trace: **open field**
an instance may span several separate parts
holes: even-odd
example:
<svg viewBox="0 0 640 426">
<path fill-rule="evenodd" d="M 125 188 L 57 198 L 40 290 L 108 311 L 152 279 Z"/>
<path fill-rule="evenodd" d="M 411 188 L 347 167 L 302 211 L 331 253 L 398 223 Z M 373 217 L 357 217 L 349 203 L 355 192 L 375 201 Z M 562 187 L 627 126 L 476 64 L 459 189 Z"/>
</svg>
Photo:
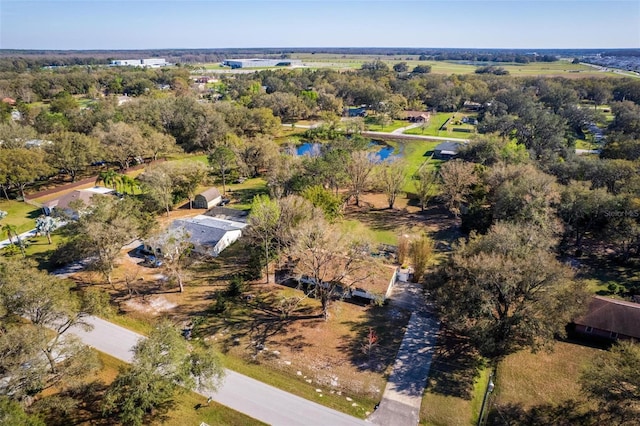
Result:
<svg viewBox="0 0 640 426">
<path fill-rule="evenodd" d="M 585 399 L 578 382 L 579 376 L 588 363 L 601 350 L 594 348 L 566 342 L 556 342 L 552 352 L 540 352 L 533 354 L 527 351 L 522 351 L 509 356 L 499 364 L 495 383 L 496 387 L 492 396 L 490 407 L 492 416 L 517 423 L 520 416 L 525 412 L 535 407 L 551 411 L 553 407 L 565 405 L 562 411 L 565 419 L 572 413 L 579 413 L 586 408 L 594 408 Z"/>
<path fill-rule="evenodd" d="M 582 64 L 572 64 L 570 60 L 563 59 L 556 62 L 534 62 L 527 64 L 490 62 L 486 63 L 470 63 L 466 61 L 420 61 L 417 55 L 402 55 L 390 56 L 368 55 L 341 55 L 301 53 L 293 53 L 290 58 L 302 61 L 301 68 L 316 69 L 329 68 L 339 70 L 353 70 L 360 69 L 363 63 L 381 60 L 391 67 L 395 64 L 401 62 L 406 62 L 410 70 L 419 65 L 431 65 L 431 73 L 448 75 L 453 74 L 472 74 L 479 66 L 492 65 L 506 69 L 513 76 L 546 76 L 550 77 L 561 76 L 568 78 L 599 77 L 623 77 L 623 75 L 610 71 L 605 71 Z M 227 67 L 222 67 L 218 62 L 199 65 L 209 71 L 231 73 L 248 73 L 268 69 L 296 69 L 288 67 L 262 67 L 231 70 Z"/>
<path fill-rule="evenodd" d="M 512 76 L 535 76 L 539 75 L 550 76 L 564 76 L 569 78 L 593 76 L 620 76 L 612 72 L 604 72 L 589 66 L 580 64 L 573 64 L 568 60 L 563 60 L 548 63 L 542 62 L 536 62 L 527 64 L 507 63 L 488 63 L 470 64 L 465 61 L 419 61 L 417 55 L 402 55 L 390 56 L 368 55 L 341 55 L 300 53 L 291 55 L 292 59 L 300 59 L 305 66 L 319 68 L 325 66 L 336 68 L 358 69 L 366 62 L 381 60 L 391 67 L 398 62 L 406 62 L 410 70 L 419 65 L 428 65 L 432 67 L 432 74 L 473 74 L 478 66 L 487 65 L 493 65 L 502 67 L 509 71 Z"/>
</svg>

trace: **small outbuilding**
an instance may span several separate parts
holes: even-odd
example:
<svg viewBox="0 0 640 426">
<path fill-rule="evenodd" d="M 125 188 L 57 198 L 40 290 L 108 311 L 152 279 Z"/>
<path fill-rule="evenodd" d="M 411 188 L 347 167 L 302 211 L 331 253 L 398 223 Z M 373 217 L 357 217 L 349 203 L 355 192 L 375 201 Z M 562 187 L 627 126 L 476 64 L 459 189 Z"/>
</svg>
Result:
<svg viewBox="0 0 640 426">
<path fill-rule="evenodd" d="M 214 187 L 212 187 L 195 196 L 193 204 L 194 208 L 205 209 L 209 209 L 216 206 L 220 204 L 222 200 L 222 197 L 218 189 Z"/>
<path fill-rule="evenodd" d="M 457 142 L 446 141 L 437 145 L 434 149 L 434 158 L 441 159 L 450 159 L 454 157 L 458 154 L 459 150 L 461 144 Z"/>
</svg>

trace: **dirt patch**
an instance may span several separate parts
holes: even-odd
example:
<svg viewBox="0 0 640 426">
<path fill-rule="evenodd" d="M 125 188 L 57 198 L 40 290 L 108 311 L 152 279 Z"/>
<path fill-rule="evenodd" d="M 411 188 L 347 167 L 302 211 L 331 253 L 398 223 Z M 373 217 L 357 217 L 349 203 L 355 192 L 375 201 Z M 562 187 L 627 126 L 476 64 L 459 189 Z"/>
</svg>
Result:
<svg viewBox="0 0 640 426">
<path fill-rule="evenodd" d="M 459 229 L 460 221 L 443 206 L 435 201 L 431 202 L 423 212 L 412 200 L 403 197 L 397 200 L 393 209 L 389 209 L 385 195 L 376 193 L 366 193 L 361 196 L 361 202 L 359 207 L 352 203 L 347 206 L 344 213 L 345 219 L 354 219 L 374 230 L 391 231 L 398 235 L 405 233 L 414 234 L 427 233 L 437 242 L 442 242 L 449 244 L 461 237 Z"/>
<path fill-rule="evenodd" d="M 135 298 L 125 301 L 121 306 L 128 311 L 133 311 L 153 315 L 158 315 L 172 310 L 178 306 L 176 303 L 172 303 L 163 296 L 159 295 L 155 295 L 145 298 Z"/>
</svg>

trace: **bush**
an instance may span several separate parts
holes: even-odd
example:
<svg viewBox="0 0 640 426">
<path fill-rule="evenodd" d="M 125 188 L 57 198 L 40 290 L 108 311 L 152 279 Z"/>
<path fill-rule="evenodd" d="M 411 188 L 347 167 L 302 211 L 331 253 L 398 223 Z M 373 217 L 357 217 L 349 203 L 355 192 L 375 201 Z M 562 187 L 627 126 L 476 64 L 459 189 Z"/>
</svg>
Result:
<svg viewBox="0 0 640 426">
<path fill-rule="evenodd" d="M 246 289 L 246 284 L 242 277 L 235 275 L 230 281 L 225 292 L 226 297 L 233 299 L 241 296 Z"/>
</svg>

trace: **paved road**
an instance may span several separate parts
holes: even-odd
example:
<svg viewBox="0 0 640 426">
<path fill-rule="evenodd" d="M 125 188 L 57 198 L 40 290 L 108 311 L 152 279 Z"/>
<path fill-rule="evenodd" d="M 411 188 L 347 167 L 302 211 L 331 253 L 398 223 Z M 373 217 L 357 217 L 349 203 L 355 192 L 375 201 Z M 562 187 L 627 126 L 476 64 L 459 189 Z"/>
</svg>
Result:
<svg viewBox="0 0 640 426">
<path fill-rule="evenodd" d="M 402 139 L 411 140 L 425 140 L 448 141 L 464 143 L 469 141 L 468 139 L 464 139 L 448 137 L 444 137 L 423 135 L 401 134 L 395 134 L 387 132 L 367 131 L 361 132 L 362 136 L 384 138 Z"/>
<path fill-rule="evenodd" d="M 376 138 L 392 138 L 396 139 L 419 140 L 433 140 L 442 141 L 463 142 L 467 142 L 470 140 L 465 139 L 446 137 L 404 134 L 397 131 L 420 126 L 407 126 L 406 128 L 398 129 L 393 132 L 364 131 L 361 135 Z M 317 127 L 319 124 L 309 125 L 296 125 L 293 127 L 307 129 Z M 291 127 L 291 124 L 283 124 L 284 127 Z"/>
<path fill-rule="evenodd" d="M 19 235 L 20 240 L 24 241 L 30 238 L 36 237 L 35 236 L 36 232 L 35 228 L 31 230 L 23 233 Z M 0 241 L 0 249 L 4 248 L 12 243 L 9 241 L 11 240 L 8 239 Z M 13 242 L 15 242 L 15 237 L 16 236 L 12 237 Z"/>
<path fill-rule="evenodd" d="M 400 282 L 394 288 L 390 305 L 413 310 L 407 329 L 396 358 L 393 369 L 386 386 L 379 407 L 367 420 L 378 425 L 409 426 L 415 426 L 419 423 L 422 398 L 429 373 L 438 330 L 440 326 L 439 322 L 429 310 L 420 285 L 410 283 Z"/>
<path fill-rule="evenodd" d="M 224 383 L 216 393 L 206 392 L 200 392 L 205 396 L 211 396 L 213 400 L 271 425 L 294 426 L 300 425 L 311 426 L 362 426 L 368 424 L 364 421 L 299 397 L 227 369 Z M 131 349 L 143 336 L 104 320 L 91 316 L 87 321 L 95 327 L 88 332 L 76 327 L 69 331 L 78 336 L 86 344 L 96 349 L 126 362 L 131 362 L 132 356 Z"/>
<path fill-rule="evenodd" d="M 391 133 L 394 134 L 402 134 L 406 131 L 415 128 L 419 127 L 424 124 L 422 123 L 413 123 L 408 126 L 399 128 L 392 131 Z"/>
</svg>

